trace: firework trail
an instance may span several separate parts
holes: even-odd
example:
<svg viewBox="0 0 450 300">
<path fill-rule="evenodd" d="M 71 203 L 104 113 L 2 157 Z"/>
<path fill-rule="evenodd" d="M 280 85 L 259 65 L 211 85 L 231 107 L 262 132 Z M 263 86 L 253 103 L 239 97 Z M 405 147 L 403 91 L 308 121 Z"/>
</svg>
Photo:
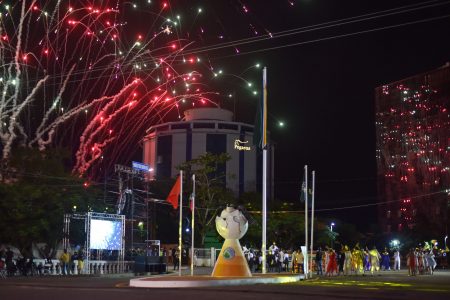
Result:
<svg viewBox="0 0 450 300">
<path fill-rule="evenodd" d="M 198 103 L 215 104 L 212 99 L 217 93 L 208 92 L 202 82 L 203 74 L 197 70 L 200 64 L 186 62 L 183 52 L 192 43 L 181 37 L 177 23 L 162 16 L 165 6 L 155 12 L 145 35 L 135 34 L 136 26 L 128 24 L 124 17 L 131 3 L 116 0 L 111 6 L 110 1 L 53 1 L 22 0 L 1 8 L 0 31 L 0 145 L 3 162 L 8 160 L 14 147 L 25 145 L 43 150 L 56 145 L 68 145 L 74 147 L 76 161 L 74 171 L 80 174 L 87 174 L 106 150 L 113 165 L 130 143 L 135 145 L 146 129 L 155 123 L 163 121 L 171 111 L 180 112 L 180 106 Z M 198 58 L 190 53 L 190 61 L 198 62 Z"/>
</svg>

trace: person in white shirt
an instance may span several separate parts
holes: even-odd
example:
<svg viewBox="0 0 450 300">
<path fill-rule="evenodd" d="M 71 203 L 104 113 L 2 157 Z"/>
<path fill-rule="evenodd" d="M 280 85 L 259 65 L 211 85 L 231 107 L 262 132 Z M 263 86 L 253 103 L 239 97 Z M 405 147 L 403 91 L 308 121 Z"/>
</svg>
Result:
<svg viewBox="0 0 450 300">
<path fill-rule="evenodd" d="M 400 253 L 398 249 L 396 249 L 396 251 L 394 253 L 394 270 L 398 270 L 399 272 L 400 268 L 400 262 L 401 264 L 400 257 Z"/>
<path fill-rule="evenodd" d="M 288 251 L 286 251 L 283 256 L 284 271 L 287 272 L 289 272 L 289 261 L 290 263 L 289 255 Z"/>
</svg>

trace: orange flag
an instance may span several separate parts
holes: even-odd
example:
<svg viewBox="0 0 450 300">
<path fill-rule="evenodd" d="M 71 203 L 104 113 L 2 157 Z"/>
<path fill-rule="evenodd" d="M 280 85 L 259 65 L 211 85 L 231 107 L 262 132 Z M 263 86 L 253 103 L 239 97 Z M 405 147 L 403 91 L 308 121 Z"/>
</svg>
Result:
<svg viewBox="0 0 450 300">
<path fill-rule="evenodd" d="M 179 202 L 178 198 L 180 194 L 181 186 L 180 178 L 179 175 L 166 200 L 167 201 L 172 204 L 173 208 L 176 209 L 177 209 L 179 205 L 178 201 Z"/>
</svg>

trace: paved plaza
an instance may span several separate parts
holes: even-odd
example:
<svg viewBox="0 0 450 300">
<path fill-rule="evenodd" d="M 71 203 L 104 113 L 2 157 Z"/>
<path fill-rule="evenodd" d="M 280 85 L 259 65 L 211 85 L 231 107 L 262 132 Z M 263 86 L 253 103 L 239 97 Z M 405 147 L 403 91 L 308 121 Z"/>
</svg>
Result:
<svg viewBox="0 0 450 300">
<path fill-rule="evenodd" d="M 158 289 L 132 288 L 128 286 L 129 279 L 134 278 L 131 274 L 119 276 L 73 276 L 17 277 L 0 280 L 0 299 L 4 300 L 29 299 L 56 299 L 69 300 L 92 299 L 98 300 L 139 299 L 219 299 L 256 299 L 260 300 L 269 299 L 406 299 L 450 299 L 450 271 L 438 271 L 432 276 L 423 276 L 409 277 L 405 271 L 395 272 L 382 272 L 375 276 L 358 276 L 322 277 L 294 283 L 225 287 L 177 289 Z M 207 274 L 210 270 L 209 268 L 195 270 L 200 274 Z M 173 274 L 163 276 L 177 276 Z M 187 273 L 188 269 L 182 272 Z"/>
</svg>

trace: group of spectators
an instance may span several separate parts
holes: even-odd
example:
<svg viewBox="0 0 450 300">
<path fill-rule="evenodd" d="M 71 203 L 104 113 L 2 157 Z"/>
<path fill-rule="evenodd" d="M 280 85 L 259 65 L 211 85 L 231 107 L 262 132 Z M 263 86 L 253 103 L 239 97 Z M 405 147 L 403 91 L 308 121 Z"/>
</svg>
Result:
<svg viewBox="0 0 450 300">
<path fill-rule="evenodd" d="M 53 264 L 51 258 L 46 258 L 43 263 L 36 263 L 32 255 L 19 256 L 14 260 L 14 252 L 8 247 L 5 252 L 0 252 L 0 270 L 2 269 L 6 270 L 6 275 L 10 277 L 16 275 L 28 276 L 39 275 L 43 275 L 50 272 Z M 84 266 L 84 256 L 82 251 L 75 251 L 72 255 L 65 248 L 63 252 L 58 259 L 60 263 L 55 266 L 60 269 L 63 275 L 75 274 L 75 266 L 77 269 L 77 273 L 82 275 Z M 79 263 L 74 264 L 74 260 Z"/>
<path fill-rule="evenodd" d="M 269 247 L 267 252 L 266 261 L 266 267 L 268 272 L 284 272 L 303 273 L 304 262 L 304 255 L 300 247 L 293 251 L 289 251 L 278 247 L 275 242 Z M 253 248 L 248 248 L 244 245 L 243 251 L 248 263 L 251 272 L 262 272 L 262 252 Z"/>
<path fill-rule="evenodd" d="M 76 274 L 83 274 L 84 264 L 84 256 L 83 251 L 75 251 L 72 255 L 66 250 L 68 249 L 64 249 L 63 252 L 59 258 L 61 270 L 62 275 L 66 275 L 75 274 L 75 268 L 77 268 L 77 270 Z M 77 261 L 77 264 L 75 264 L 75 261 Z"/>
<path fill-rule="evenodd" d="M 7 276 L 12 276 L 15 274 L 19 274 L 25 276 L 32 275 L 37 272 L 37 268 L 33 261 L 32 255 L 22 256 L 17 257 L 17 259 L 14 259 L 14 253 L 8 246 L 5 251 L 0 252 L 0 270 L 5 270 Z"/>
</svg>

